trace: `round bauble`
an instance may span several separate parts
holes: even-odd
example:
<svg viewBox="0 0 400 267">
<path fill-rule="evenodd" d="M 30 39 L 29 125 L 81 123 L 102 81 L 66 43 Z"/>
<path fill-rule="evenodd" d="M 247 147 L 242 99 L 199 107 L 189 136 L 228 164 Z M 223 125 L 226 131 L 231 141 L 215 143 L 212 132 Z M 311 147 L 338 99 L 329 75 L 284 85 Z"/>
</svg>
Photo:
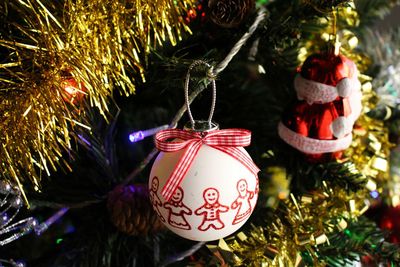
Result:
<svg viewBox="0 0 400 267">
<path fill-rule="evenodd" d="M 181 160 L 184 150 L 180 150 L 176 152 L 161 152 L 156 159 L 152 168 L 149 180 L 150 197 L 154 208 L 163 223 L 173 232 L 185 238 L 198 241 L 210 241 L 225 237 L 235 232 L 247 221 L 253 211 L 257 201 L 258 193 L 258 177 L 236 159 L 229 155 L 208 145 L 202 144 L 189 169 L 180 185 L 175 191 L 169 201 L 163 199 L 161 191 L 177 164 Z M 239 150 L 250 158 L 245 149 L 240 146 Z"/>
<path fill-rule="evenodd" d="M 70 77 L 64 79 L 61 84 L 62 89 L 62 96 L 65 101 L 70 103 L 71 104 L 76 104 L 83 100 L 84 97 L 86 93 L 86 89 L 83 83 L 78 83 L 75 79 L 75 78 Z"/>
</svg>

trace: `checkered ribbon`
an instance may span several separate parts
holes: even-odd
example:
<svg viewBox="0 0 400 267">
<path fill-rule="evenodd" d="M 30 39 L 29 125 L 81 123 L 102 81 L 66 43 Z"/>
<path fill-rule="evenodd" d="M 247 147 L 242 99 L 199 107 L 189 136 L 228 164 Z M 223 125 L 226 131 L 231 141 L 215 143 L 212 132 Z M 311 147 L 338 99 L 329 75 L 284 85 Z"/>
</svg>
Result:
<svg viewBox="0 0 400 267">
<path fill-rule="evenodd" d="M 169 129 L 158 132 L 155 137 L 155 142 L 156 146 L 160 151 L 167 152 L 175 152 L 184 149 L 186 150 L 177 164 L 174 170 L 168 179 L 161 192 L 164 199 L 169 200 L 179 185 L 180 185 L 189 169 L 202 145 L 207 145 L 223 152 L 231 156 L 240 162 L 253 173 L 257 174 L 259 170 L 258 168 L 249 156 L 243 153 L 238 147 L 242 147 L 250 145 L 251 137 L 251 132 L 244 129 L 231 129 L 217 130 L 209 132 L 197 132 L 175 129 Z M 167 140 L 175 139 L 171 141 Z"/>
</svg>

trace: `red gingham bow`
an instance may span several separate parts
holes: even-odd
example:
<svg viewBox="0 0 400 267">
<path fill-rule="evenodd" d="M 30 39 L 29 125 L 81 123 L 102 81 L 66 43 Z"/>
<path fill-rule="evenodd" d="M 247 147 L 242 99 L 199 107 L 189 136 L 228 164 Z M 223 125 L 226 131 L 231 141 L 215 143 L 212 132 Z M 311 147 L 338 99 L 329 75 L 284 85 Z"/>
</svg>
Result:
<svg viewBox="0 0 400 267">
<path fill-rule="evenodd" d="M 189 169 L 193 161 L 202 145 L 205 144 L 221 151 L 231 156 L 239 161 L 253 173 L 257 174 L 259 170 L 250 157 L 249 157 L 237 148 L 250 145 L 251 137 L 251 132 L 244 129 L 232 129 L 216 130 L 209 132 L 195 132 L 177 129 L 167 129 L 157 133 L 155 137 L 155 142 L 156 146 L 160 151 L 167 152 L 174 152 L 186 148 L 186 149 L 182 157 L 176 165 L 174 170 L 168 179 L 161 192 L 164 199 L 169 200 L 182 181 Z M 169 139 L 178 139 L 180 140 L 166 141 Z"/>
</svg>

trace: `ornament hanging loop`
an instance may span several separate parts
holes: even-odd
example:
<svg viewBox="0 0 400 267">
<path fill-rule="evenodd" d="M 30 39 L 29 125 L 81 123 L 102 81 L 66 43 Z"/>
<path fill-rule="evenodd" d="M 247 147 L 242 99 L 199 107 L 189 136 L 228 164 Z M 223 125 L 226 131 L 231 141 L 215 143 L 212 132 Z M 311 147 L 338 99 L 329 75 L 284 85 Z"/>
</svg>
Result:
<svg viewBox="0 0 400 267">
<path fill-rule="evenodd" d="M 341 42 L 340 44 L 339 37 L 337 31 L 338 20 L 339 10 L 334 8 L 332 8 L 332 34 L 330 35 L 330 39 L 331 53 L 335 55 L 336 56 L 338 56 L 340 52 Z"/>
<path fill-rule="evenodd" d="M 200 132 L 215 130 L 219 128 L 217 123 L 212 122 L 212 118 L 215 110 L 216 98 L 216 81 L 215 83 L 216 75 L 212 66 L 206 62 L 202 60 L 196 60 L 190 65 L 186 76 L 184 88 L 185 96 L 185 100 L 187 111 L 190 121 L 190 126 L 185 126 L 185 128 L 195 131 L 202 131 Z M 208 69 L 207 74 L 207 78 L 211 81 L 212 89 L 212 99 L 210 111 L 209 116 L 207 121 L 201 120 L 194 120 L 190 107 L 189 94 L 190 72 L 196 67 L 201 65 L 205 65 Z"/>
</svg>

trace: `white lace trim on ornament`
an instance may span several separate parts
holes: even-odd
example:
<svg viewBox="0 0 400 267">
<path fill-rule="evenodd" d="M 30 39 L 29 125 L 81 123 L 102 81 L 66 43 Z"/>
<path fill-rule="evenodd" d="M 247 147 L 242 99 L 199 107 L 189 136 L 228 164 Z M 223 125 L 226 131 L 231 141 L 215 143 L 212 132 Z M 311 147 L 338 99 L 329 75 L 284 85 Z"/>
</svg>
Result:
<svg viewBox="0 0 400 267">
<path fill-rule="evenodd" d="M 299 73 L 295 79 L 294 83 L 295 89 L 297 93 L 297 98 L 300 100 L 305 100 L 308 104 L 319 103 L 326 103 L 334 101 L 338 96 L 344 97 L 348 97 L 353 93 L 360 90 L 361 86 L 360 82 L 357 78 L 357 74 L 353 79 L 348 78 L 344 78 L 338 83 L 336 87 L 324 84 L 303 78 Z"/>
<path fill-rule="evenodd" d="M 311 154 L 327 153 L 339 151 L 343 150 L 349 147 L 352 141 L 352 134 L 350 133 L 344 137 L 334 140 L 320 140 L 306 137 L 295 132 L 286 127 L 283 123 L 280 122 L 278 128 L 278 133 L 281 138 L 287 143 L 293 147 L 304 153 Z"/>
</svg>

